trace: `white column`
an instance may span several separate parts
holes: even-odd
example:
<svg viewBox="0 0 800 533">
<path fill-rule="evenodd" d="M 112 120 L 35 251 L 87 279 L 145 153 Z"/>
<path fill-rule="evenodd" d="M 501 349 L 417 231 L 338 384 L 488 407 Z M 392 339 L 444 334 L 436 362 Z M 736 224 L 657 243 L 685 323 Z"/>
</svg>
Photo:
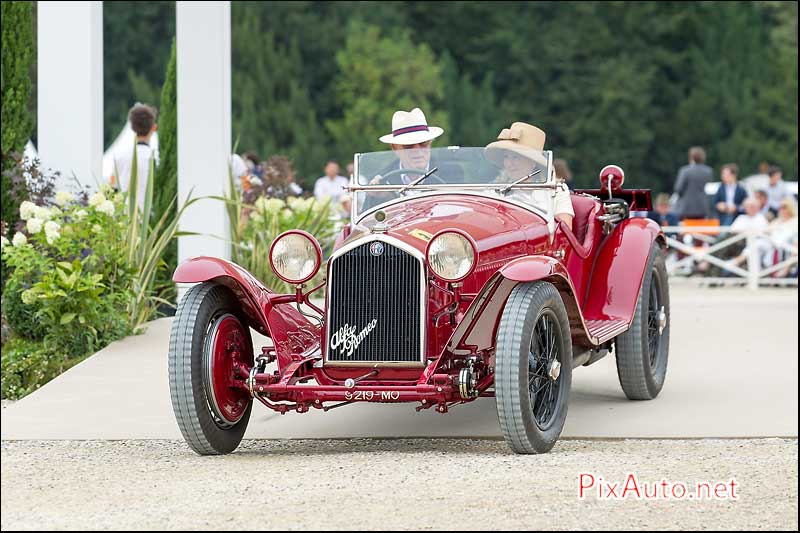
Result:
<svg viewBox="0 0 800 533">
<path fill-rule="evenodd" d="M 60 171 L 62 175 L 56 184 L 57 188 L 74 187 L 73 174 L 82 184 L 94 186 L 102 180 L 103 128 L 103 58 L 102 1 L 39 1 L 37 10 L 38 72 L 37 106 L 38 152 L 43 168 Z"/>
<path fill-rule="evenodd" d="M 178 188 L 179 200 L 182 204 L 191 190 L 192 197 L 223 195 L 227 189 L 228 166 L 231 150 L 231 78 L 230 3 L 218 1 L 199 2 L 191 1 L 176 1 L 177 80 Z M 230 258 L 229 225 L 224 204 L 218 200 L 203 199 L 192 205 L 185 211 L 180 224 L 180 230 L 200 233 L 204 235 L 180 237 L 178 245 L 179 261 L 201 255 Z"/>
</svg>

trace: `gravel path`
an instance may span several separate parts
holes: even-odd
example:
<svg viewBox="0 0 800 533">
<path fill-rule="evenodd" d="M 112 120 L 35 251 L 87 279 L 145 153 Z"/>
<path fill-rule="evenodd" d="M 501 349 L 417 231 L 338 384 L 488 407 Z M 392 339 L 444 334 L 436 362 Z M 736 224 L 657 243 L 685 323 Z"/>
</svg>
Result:
<svg viewBox="0 0 800 533">
<path fill-rule="evenodd" d="M 535 456 L 512 455 L 504 442 L 492 440 L 246 440 L 235 454 L 222 457 L 198 457 L 180 441 L 2 441 L 2 529 L 250 529 L 254 530 L 345 529 L 663 529 L 798 529 L 798 455 L 797 438 L 741 440 L 645 440 L 605 441 L 561 440 L 550 454 Z M 578 475 L 585 471 L 621 485 L 630 471 L 643 483 L 686 482 L 692 492 L 697 481 L 726 482 L 734 477 L 736 500 L 637 501 L 633 498 L 615 501 L 601 500 L 591 491 L 584 500 L 578 498 Z"/>
</svg>

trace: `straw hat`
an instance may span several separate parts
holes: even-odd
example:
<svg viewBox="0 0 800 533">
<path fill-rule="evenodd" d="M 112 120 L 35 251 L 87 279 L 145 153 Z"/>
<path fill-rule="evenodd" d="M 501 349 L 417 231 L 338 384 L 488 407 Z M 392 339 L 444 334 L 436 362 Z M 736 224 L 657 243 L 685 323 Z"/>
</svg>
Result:
<svg viewBox="0 0 800 533">
<path fill-rule="evenodd" d="M 380 137 L 380 141 L 388 144 L 411 145 L 433 140 L 443 134 L 443 128 L 432 126 L 428 126 L 426 118 L 423 112 L 418 108 L 414 108 L 411 112 L 400 111 L 396 111 L 392 118 L 392 133 Z"/>
<path fill-rule="evenodd" d="M 504 129 L 498 134 L 497 141 L 490 143 L 485 150 L 486 157 L 500 166 L 504 165 L 503 160 L 508 150 L 514 152 L 545 166 L 547 161 L 543 153 L 546 133 L 533 125 L 521 122 L 515 122 L 508 128 Z"/>
</svg>

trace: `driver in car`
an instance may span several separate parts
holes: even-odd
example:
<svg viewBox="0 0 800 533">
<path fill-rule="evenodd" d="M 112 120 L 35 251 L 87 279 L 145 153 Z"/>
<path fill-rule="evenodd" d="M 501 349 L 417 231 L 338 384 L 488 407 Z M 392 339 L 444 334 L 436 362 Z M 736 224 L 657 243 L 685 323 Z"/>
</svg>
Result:
<svg viewBox="0 0 800 533">
<path fill-rule="evenodd" d="M 432 141 L 443 134 L 444 129 L 434 126 L 428 126 L 424 113 L 418 107 L 409 112 L 396 111 L 392 118 L 392 133 L 379 137 L 381 142 L 389 144 L 398 158 L 397 162 L 384 169 L 383 175 L 391 173 L 391 176 L 376 176 L 369 184 L 382 184 L 403 185 L 408 184 L 423 175 L 418 172 L 412 173 L 401 173 L 396 171 L 403 169 L 412 169 L 427 172 L 431 169 L 431 145 Z"/>
<path fill-rule="evenodd" d="M 515 122 L 508 128 L 502 130 L 495 141 L 489 144 L 485 150 L 485 156 L 503 169 L 496 181 L 502 183 L 512 183 L 522 179 L 521 183 L 543 183 L 547 181 L 547 162 L 542 152 L 544 148 L 545 132 L 535 126 L 520 122 Z M 561 220 L 571 229 L 574 213 L 569 191 L 565 184 L 559 184 L 555 194 L 555 218 Z M 551 190 L 540 189 L 538 190 L 518 190 L 513 192 L 512 198 L 531 204 L 548 212 Z"/>
</svg>

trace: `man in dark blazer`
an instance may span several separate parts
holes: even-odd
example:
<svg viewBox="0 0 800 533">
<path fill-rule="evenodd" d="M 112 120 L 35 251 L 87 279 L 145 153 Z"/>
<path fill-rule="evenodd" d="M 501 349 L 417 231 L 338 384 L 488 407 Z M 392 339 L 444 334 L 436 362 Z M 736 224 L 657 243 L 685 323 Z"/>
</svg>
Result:
<svg viewBox="0 0 800 533">
<path fill-rule="evenodd" d="M 713 170 L 705 164 L 706 155 L 704 150 L 700 147 L 692 147 L 689 151 L 689 164 L 679 170 L 675 186 L 675 191 L 678 195 L 680 208 L 679 215 L 681 219 L 701 219 L 708 218 L 709 212 L 708 201 L 705 192 L 705 185 L 713 179 Z"/>
<path fill-rule="evenodd" d="M 736 217 L 744 211 L 742 205 L 747 196 L 747 191 L 737 182 L 738 174 L 738 166 L 734 163 L 725 164 L 721 169 L 721 179 L 722 181 L 713 198 L 712 204 L 720 221 L 720 226 L 727 226 L 731 225 Z"/>
</svg>

